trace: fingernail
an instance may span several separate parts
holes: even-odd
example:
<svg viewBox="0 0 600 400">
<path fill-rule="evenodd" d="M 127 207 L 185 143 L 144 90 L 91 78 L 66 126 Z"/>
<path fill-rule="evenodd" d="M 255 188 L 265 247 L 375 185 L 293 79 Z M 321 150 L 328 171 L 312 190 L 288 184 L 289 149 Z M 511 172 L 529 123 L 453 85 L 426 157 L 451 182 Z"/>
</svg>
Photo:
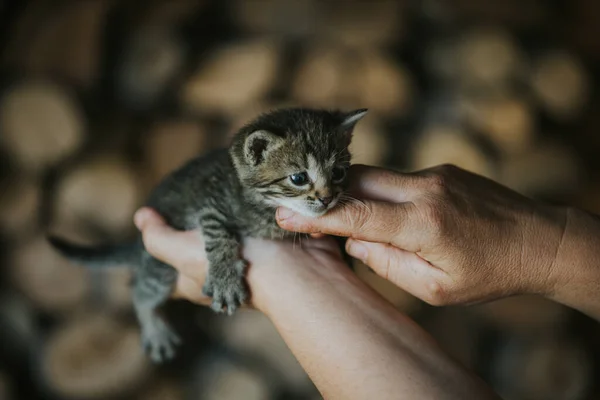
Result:
<svg viewBox="0 0 600 400">
<path fill-rule="evenodd" d="M 291 218 L 295 216 L 296 214 L 295 212 L 289 209 L 281 207 L 279 207 L 276 213 L 276 217 L 279 221 L 283 221 Z"/>
<path fill-rule="evenodd" d="M 359 242 L 353 240 L 349 240 L 351 241 L 348 241 L 348 246 L 347 253 L 363 262 L 365 262 L 368 255 L 368 252 L 367 247 L 363 244 Z"/>
<path fill-rule="evenodd" d="M 145 221 L 146 221 L 149 216 L 151 212 L 144 208 L 140 208 L 134 215 L 134 223 L 138 229 L 142 230 Z"/>
</svg>

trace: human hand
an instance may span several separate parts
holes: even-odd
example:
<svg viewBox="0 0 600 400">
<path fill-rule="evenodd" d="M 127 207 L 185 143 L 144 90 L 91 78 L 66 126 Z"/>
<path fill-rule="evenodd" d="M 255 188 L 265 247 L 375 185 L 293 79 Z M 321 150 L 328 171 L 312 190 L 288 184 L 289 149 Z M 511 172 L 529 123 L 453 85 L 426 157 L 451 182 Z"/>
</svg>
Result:
<svg viewBox="0 0 600 400">
<path fill-rule="evenodd" d="M 446 165 L 412 173 L 401 173 L 379 168 L 356 165 L 351 170 L 352 194 L 361 200 L 348 200 L 325 215 L 317 218 L 305 217 L 282 208 L 277 211 L 278 224 L 283 228 L 295 232 L 330 234 L 349 237 L 346 250 L 350 255 L 361 260 L 381 276 L 432 305 L 442 305 L 475 303 L 521 293 L 550 294 L 557 284 L 555 260 L 566 224 L 566 212 L 562 209 L 541 205 L 493 181 L 453 166 Z"/>
<path fill-rule="evenodd" d="M 206 276 L 208 264 L 201 233 L 197 231 L 178 231 L 167 225 L 160 215 L 149 208 L 142 208 L 135 214 L 134 223 L 141 232 L 146 249 L 153 256 L 178 270 L 178 277 L 172 298 L 188 300 L 201 305 L 210 305 L 211 299 L 202 293 L 202 289 Z M 250 304 L 243 305 L 263 310 L 264 293 L 262 289 L 265 275 L 283 272 L 287 269 L 302 268 L 308 266 L 326 266 L 339 265 L 346 269 L 337 243 L 330 238 L 316 239 L 303 239 L 301 243 L 285 241 L 273 241 L 249 238 L 243 241 L 243 256 L 250 264 L 247 274 L 247 278 L 251 292 Z"/>
</svg>

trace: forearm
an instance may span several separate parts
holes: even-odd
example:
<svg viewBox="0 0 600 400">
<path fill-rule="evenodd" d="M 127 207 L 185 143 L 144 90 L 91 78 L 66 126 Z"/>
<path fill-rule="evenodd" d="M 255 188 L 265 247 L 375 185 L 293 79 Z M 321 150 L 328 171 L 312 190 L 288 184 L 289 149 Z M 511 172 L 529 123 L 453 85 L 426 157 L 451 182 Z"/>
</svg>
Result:
<svg viewBox="0 0 600 400">
<path fill-rule="evenodd" d="M 600 219 L 596 216 L 577 209 L 569 208 L 560 246 L 557 252 L 554 268 L 556 275 L 556 286 L 549 296 L 553 300 L 576 309 L 600 321 Z"/>
<path fill-rule="evenodd" d="M 363 283 L 343 265 L 328 267 L 283 268 L 277 271 L 256 269 L 248 275 L 254 292 L 261 295 L 257 306 L 267 314 L 301 364 L 326 399 L 389 399 L 406 398 L 433 399 L 496 398 L 480 380 L 447 356 L 423 329 L 398 311 Z"/>
</svg>

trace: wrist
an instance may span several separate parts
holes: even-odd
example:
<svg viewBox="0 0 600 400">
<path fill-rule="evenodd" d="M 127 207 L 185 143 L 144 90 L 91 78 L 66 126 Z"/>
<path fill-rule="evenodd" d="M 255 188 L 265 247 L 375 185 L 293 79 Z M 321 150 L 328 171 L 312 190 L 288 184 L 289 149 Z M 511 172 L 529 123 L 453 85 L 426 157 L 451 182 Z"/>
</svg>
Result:
<svg viewBox="0 0 600 400">
<path fill-rule="evenodd" d="M 564 243 L 568 220 L 569 208 L 558 206 L 538 205 L 533 213 L 525 228 L 524 237 L 529 237 L 530 241 L 524 241 L 526 247 L 522 261 L 522 268 L 526 269 L 529 280 L 529 286 L 526 291 L 527 294 L 535 294 L 545 296 L 551 296 L 562 283 L 563 278 L 558 256 Z"/>
<path fill-rule="evenodd" d="M 296 255 L 292 252 L 284 252 L 283 254 L 273 255 L 268 261 L 258 262 L 250 266 L 247 277 L 251 292 L 253 307 L 270 317 L 274 312 L 293 308 L 316 291 L 327 290 L 342 280 L 352 273 L 343 263 L 333 259 L 328 259 L 323 265 L 323 260 L 318 259 L 301 254 Z"/>
<path fill-rule="evenodd" d="M 600 313 L 600 303 L 598 299 L 598 289 L 600 285 L 600 219 L 592 214 L 573 208 L 567 208 L 565 212 L 566 216 L 565 227 L 560 246 L 557 250 L 553 268 L 555 277 L 553 290 L 548 293 L 548 297 L 555 301 L 580 310 L 585 313 L 598 317 Z"/>
</svg>

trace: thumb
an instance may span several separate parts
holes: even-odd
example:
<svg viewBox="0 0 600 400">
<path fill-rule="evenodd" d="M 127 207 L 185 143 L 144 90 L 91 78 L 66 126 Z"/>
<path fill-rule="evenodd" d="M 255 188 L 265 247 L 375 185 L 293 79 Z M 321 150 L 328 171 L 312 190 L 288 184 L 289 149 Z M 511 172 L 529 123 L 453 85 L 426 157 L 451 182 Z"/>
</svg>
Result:
<svg viewBox="0 0 600 400">
<path fill-rule="evenodd" d="M 440 283 L 446 277 L 445 273 L 414 253 L 399 249 L 389 244 L 367 242 L 359 240 L 349 239 L 346 245 L 346 251 L 352 256 L 360 260 L 371 268 L 376 274 L 415 296 L 429 303 L 435 302 L 434 297 L 439 295 L 440 289 Z"/>
<path fill-rule="evenodd" d="M 407 232 L 418 231 L 417 213 L 411 212 L 410 208 L 412 203 L 402 203 L 396 204 L 371 200 L 365 200 L 358 204 L 344 204 L 336 207 L 320 217 L 310 217 L 299 214 L 291 210 L 281 207 L 277 209 L 276 218 L 280 227 L 290 231 L 313 234 L 318 233 L 347 237 L 374 242 L 391 243 L 408 250 L 417 250 L 419 246 L 417 235 L 406 234 Z"/>
<path fill-rule="evenodd" d="M 145 207 L 138 210 L 134 216 L 134 222 L 136 226 L 141 232 L 145 249 L 154 257 L 163 262 L 172 266 L 177 269 L 182 273 L 195 278 L 204 278 L 205 268 L 200 268 L 206 262 L 206 257 L 204 245 L 200 232 L 194 231 L 179 231 L 168 225 L 165 221 L 157 212 L 149 208 Z"/>
</svg>

